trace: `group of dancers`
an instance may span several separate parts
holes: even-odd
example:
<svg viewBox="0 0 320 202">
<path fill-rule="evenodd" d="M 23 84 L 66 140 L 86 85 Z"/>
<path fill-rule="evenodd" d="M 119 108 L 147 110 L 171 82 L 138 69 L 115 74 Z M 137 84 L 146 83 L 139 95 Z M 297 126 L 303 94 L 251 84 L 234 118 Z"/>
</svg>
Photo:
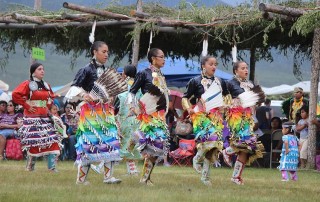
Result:
<svg viewBox="0 0 320 202">
<path fill-rule="evenodd" d="M 121 180 L 113 176 L 115 164 L 123 159 L 127 162 L 128 173 L 133 174 L 138 172 L 134 161 L 143 158 L 144 162 L 140 182 L 149 185 L 153 185 L 150 177 L 156 164 L 164 158 L 169 152 L 169 133 L 165 120 L 165 116 L 168 110 L 170 92 L 166 84 L 165 78 L 161 71 L 165 63 L 165 56 L 162 50 L 155 48 L 150 49 L 147 56 L 151 66 L 137 73 L 135 67 L 130 65 L 125 67 L 121 80 L 117 73 L 109 70 L 103 65 L 108 61 L 109 47 L 105 42 L 97 41 L 92 44 L 90 51 L 92 57 L 89 64 L 79 70 L 74 78 L 72 86 L 65 97 L 70 100 L 77 98 L 84 100 L 80 105 L 78 129 L 76 135 L 77 141 L 76 148 L 77 156 L 76 163 L 78 167 L 76 183 L 85 185 L 89 183 L 87 179 L 90 168 L 97 164 L 103 167 L 103 182 L 109 184 L 121 183 Z M 248 79 L 248 66 L 244 61 L 236 62 L 233 67 L 234 78 L 227 82 L 214 76 L 217 65 L 217 59 L 211 56 L 206 56 L 201 59 L 201 75 L 191 79 L 187 85 L 187 90 L 182 99 L 183 108 L 188 111 L 193 124 L 194 134 L 197 141 L 197 153 L 193 159 L 193 166 L 196 171 L 201 174 L 201 181 L 206 185 L 211 185 L 209 178 L 210 165 L 218 159 L 218 154 L 222 153 L 224 161 L 228 166 L 232 166 L 232 156 L 237 155 L 231 180 L 234 184 L 243 185 L 242 173 L 245 165 L 262 156 L 263 146 L 252 132 L 253 119 L 252 114 L 255 105 L 261 102 L 264 98 L 263 92 Z M 36 63 L 30 66 L 30 79 L 21 83 L 12 93 L 13 101 L 23 106 L 24 110 L 23 126 L 19 130 L 23 147 L 27 152 L 27 163 L 26 168 L 29 172 L 34 170 L 36 157 L 48 155 L 48 170 L 56 171 L 56 156 L 60 154 L 62 136 L 58 131 L 48 111 L 53 102 L 54 95 L 49 84 L 44 81 L 44 68 L 42 64 Z M 226 125 L 230 133 L 229 147 L 223 149 L 223 142 L 222 131 Z"/>
</svg>

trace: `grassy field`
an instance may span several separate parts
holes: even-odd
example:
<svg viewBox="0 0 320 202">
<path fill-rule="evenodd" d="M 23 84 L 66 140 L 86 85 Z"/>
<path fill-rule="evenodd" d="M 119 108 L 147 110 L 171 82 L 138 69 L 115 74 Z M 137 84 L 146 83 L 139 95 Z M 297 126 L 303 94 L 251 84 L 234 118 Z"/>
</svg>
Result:
<svg viewBox="0 0 320 202">
<path fill-rule="evenodd" d="M 126 169 L 124 163 L 116 166 L 115 175 L 123 180 L 122 184 L 112 185 L 102 184 L 103 176 L 95 173 L 91 171 L 88 179 L 91 184 L 87 186 L 75 185 L 76 175 L 77 170 L 72 161 L 59 162 L 58 167 L 59 173 L 52 173 L 47 171 L 45 161 L 37 161 L 35 172 L 28 172 L 24 170 L 24 161 L 4 161 L 0 163 L 0 202 L 18 201 L 31 202 L 44 201 L 70 202 L 73 201 L 128 201 L 132 202 L 141 201 L 148 201 L 152 202 L 159 201 L 240 201 L 282 201 L 318 201 L 320 197 L 320 173 L 316 171 L 298 171 L 299 181 L 281 182 L 280 172 L 275 169 L 249 168 L 245 169 L 243 175 L 245 182 L 245 186 L 240 186 L 230 183 L 230 177 L 233 170 L 226 168 L 212 168 L 211 175 L 212 187 L 206 187 L 200 181 L 200 176 L 190 167 L 167 167 L 159 166 L 155 168 L 152 178 L 155 186 L 151 187 L 139 184 L 139 176 L 125 176 Z M 140 163 L 139 170 L 142 170 Z"/>
</svg>

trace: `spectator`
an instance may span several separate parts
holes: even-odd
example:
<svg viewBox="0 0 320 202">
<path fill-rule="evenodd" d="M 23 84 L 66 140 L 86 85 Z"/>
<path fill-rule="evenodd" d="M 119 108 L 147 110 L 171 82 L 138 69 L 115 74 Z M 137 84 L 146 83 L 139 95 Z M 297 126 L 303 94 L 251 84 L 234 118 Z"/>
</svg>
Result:
<svg viewBox="0 0 320 202">
<path fill-rule="evenodd" d="M 266 104 L 263 106 L 258 107 L 256 110 L 256 117 L 259 123 L 259 128 L 262 129 L 270 129 L 270 125 L 271 119 L 272 118 L 274 114 L 273 110 L 270 105 L 271 105 L 271 101 L 270 99 L 266 99 L 264 103 Z"/>
<path fill-rule="evenodd" d="M 3 114 L 5 114 L 7 109 L 7 102 L 3 100 L 1 100 L 0 103 L 0 115 Z"/>
<path fill-rule="evenodd" d="M 68 138 L 67 138 L 62 141 L 64 146 L 64 152 L 63 158 L 66 158 L 71 160 L 75 160 L 76 158 L 76 152 L 75 148 L 76 140 L 76 136 L 75 136 L 78 126 L 79 117 L 77 113 L 75 111 L 75 105 L 72 103 L 68 103 L 68 101 L 65 105 L 64 109 L 65 113 L 61 115 L 61 118 L 63 122 L 67 127 L 67 132 Z"/>
<path fill-rule="evenodd" d="M 274 117 L 271 119 L 270 128 L 270 133 L 266 133 L 262 136 L 257 139 L 260 141 L 261 141 L 265 148 L 266 153 L 267 152 L 270 152 L 271 148 L 270 149 L 271 141 L 271 135 L 275 130 L 282 129 L 282 122 L 280 118 L 278 117 Z M 280 149 L 282 146 L 282 142 L 281 140 L 273 143 L 275 149 L 276 148 Z"/>
<path fill-rule="evenodd" d="M 7 107 L 7 113 L 3 114 L 0 115 L 0 160 L 3 160 L 4 153 L 4 149 L 6 144 L 6 139 L 10 136 L 11 136 L 15 135 L 16 131 L 15 131 L 19 126 L 17 120 L 23 116 L 21 113 L 15 113 L 15 109 L 16 105 L 11 101 L 9 101 Z"/>
<path fill-rule="evenodd" d="M 300 112 L 301 118 L 297 124 L 296 129 L 296 131 L 300 133 L 300 141 L 299 141 L 301 145 L 300 156 L 300 168 L 302 168 L 302 169 L 306 167 L 307 160 L 307 156 L 308 138 L 308 125 L 309 111 L 307 106 L 303 106 L 300 110 Z"/>
<path fill-rule="evenodd" d="M 283 111 L 286 115 L 289 121 L 296 123 L 301 119 L 299 114 L 299 110 L 300 110 L 302 106 L 307 106 L 309 105 L 309 101 L 305 98 L 303 96 L 303 89 L 299 87 L 295 87 L 294 89 L 294 93 L 293 98 L 287 100 L 282 103 L 282 109 Z"/>
</svg>

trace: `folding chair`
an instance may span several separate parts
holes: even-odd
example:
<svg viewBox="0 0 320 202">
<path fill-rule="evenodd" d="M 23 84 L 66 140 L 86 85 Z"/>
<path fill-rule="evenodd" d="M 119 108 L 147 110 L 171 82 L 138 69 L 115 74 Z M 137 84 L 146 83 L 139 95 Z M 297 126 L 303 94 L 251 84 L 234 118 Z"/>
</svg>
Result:
<svg viewBox="0 0 320 202">
<path fill-rule="evenodd" d="M 270 155 L 270 168 L 272 168 L 272 164 L 279 163 L 279 159 L 277 159 L 273 160 L 273 155 L 274 153 L 279 155 L 279 157 L 282 151 L 282 147 L 281 145 L 281 149 L 274 149 L 274 144 L 273 146 L 274 141 L 281 141 L 282 139 L 283 133 L 282 135 L 282 130 L 280 129 L 276 130 L 271 134 L 271 138 Z"/>
<path fill-rule="evenodd" d="M 196 144 L 194 139 L 188 140 L 184 139 L 180 139 L 179 142 L 179 148 L 169 153 L 169 158 L 170 156 L 173 160 L 172 165 L 185 166 L 191 166 L 192 164 L 192 158 L 193 158 L 195 154 Z"/>
</svg>

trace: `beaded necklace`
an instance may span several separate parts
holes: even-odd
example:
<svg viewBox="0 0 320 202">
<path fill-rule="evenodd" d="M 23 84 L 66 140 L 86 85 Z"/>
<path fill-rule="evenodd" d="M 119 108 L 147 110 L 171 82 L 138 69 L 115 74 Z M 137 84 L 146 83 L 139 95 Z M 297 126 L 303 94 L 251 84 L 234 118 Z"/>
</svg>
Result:
<svg viewBox="0 0 320 202">
<path fill-rule="evenodd" d="M 209 90 L 208 89 L 212 84 L 214 82 L 218 85 L 221 91 L 222 91 L 222 88 L 220 82 L 217 78 L 213 76 L 209 78 L 202 72 L 201 71 L 202 78 L 201 83 L 203 86 L 205 91 Z M 211 78 L 213 77 L 214 79 Z"/>
<path fill-rule="evenodd" d="M 238 80 L 240 83 L 240 87 L 246 91 L 248 91 L 254 87 L 254 86 L 249 80 L 240 78 L 239 76 L 235 75 L 234 78 Z"/>
<path fill-rule="evenodd" d="M 160 69 L 155 67 L 152 64 L 149 68 L 151 69 L 152 73 L 153 80 L 152 83 L 156 86 L 164 93 L 166 92 L 167 94 L 169 91 L 169 90 L 166 84 L 165 78 L 162 73 Z"/>
</svg>

